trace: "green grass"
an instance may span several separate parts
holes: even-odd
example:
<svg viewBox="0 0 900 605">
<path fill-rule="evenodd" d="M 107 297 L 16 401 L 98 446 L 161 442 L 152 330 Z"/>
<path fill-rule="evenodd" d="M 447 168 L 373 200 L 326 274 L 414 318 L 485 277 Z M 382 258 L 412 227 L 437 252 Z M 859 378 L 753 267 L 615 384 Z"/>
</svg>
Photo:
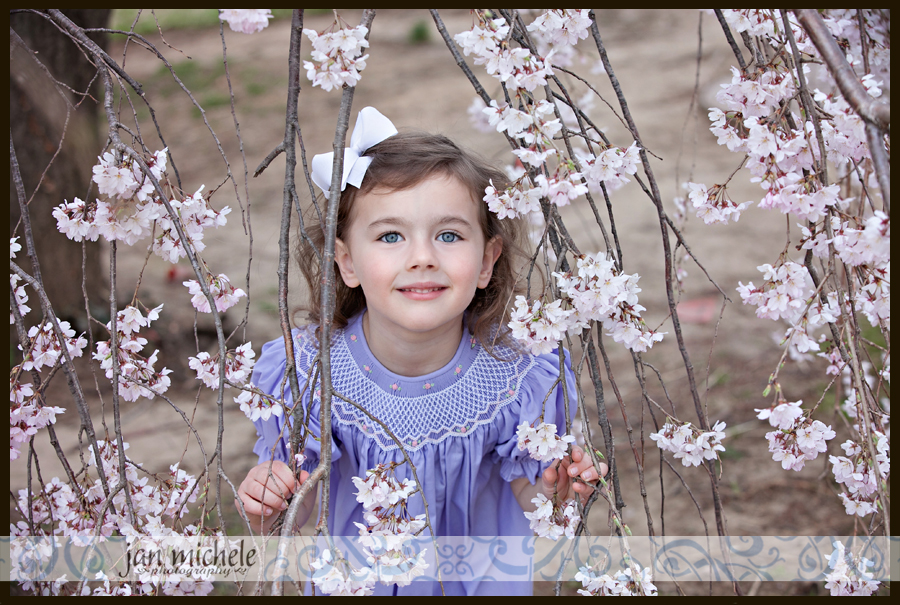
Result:
<svg viewBox="0 0 900 605">
<path fill-rule="evenodd" d="M 194 60 L 184 60 L 172 65 L 175 73 L 187 88 L 193 91 L 206 89 L 215 84 L 217 80 L 224 77 L 225 73 L 224 63 L 217 61 L 210 64 L 201 64 Z M 170 87 L 177 89 L 177 85 L 172 78 L 169 69 L 164 65 L 160 65 L 154 77 L 159 79 L 161 84 L 168 82 Z"/>
<path fill-rule="evenodd" d="M 279 312 L 278 307 L 276 303 L 269 300 L 257 300 L 256 303 L 258 309 L 262 312 L 277 317 Z"/>
<path fill-rule="evenodd" d="M 151 14 L 150 10 L 141 10 L 141 16 L 134 29 L 138 33 L 143 35 L 157 33 L 157 20 L 162 31 L 181 29 L 199 29 L 212 27 L 219 28 L 218 9 L 155 9 Z M 109 23 L 112 29 L 129 30 L 138 13 L 138 9 L 114 9 Z M 291 19 L 292 9 L 272 9 L 273 18 L 270 23 L 282 19 Z M 308 11 L 314 13 L 330 12 L 326 9 L 312 9 Z"/>
<path fill-rule="evenodd" d="M 428 22 L 424 20 L 420 20 L 415 23 L 411 29 L 407 37 L 408 44 L 415 45 L 428 43 L 430 40 L 430 27 Z"/>
<path fill-rule="evenodd" d="M 163 31 L 175 29 L 193 29 L 218 26 L 218 9 L 162 9 L 153 11 L 143 10 L 135 27 L 136 32 L 143 35 L 155 33 L 157 29 L 157 20 Z M 138 13 L 138 9 L 114 9 L 111 19 L 111 29 L 129 30 Z"/>
</svg>

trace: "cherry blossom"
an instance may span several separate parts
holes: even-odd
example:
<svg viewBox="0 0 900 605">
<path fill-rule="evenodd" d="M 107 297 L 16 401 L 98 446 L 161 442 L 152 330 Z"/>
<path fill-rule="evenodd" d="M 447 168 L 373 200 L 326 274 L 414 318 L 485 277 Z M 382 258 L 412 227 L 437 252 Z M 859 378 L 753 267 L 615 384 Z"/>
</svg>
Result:
<svg viewBox="0 0 900 605">
<path fill-rule="evenodd" d="M 284 413 L 283 406 L 281 402 L 273 400 L 255 391 L 244 391 L 233 400 L 239 404 L 241 411 L 252 421 L 260 420 L 267 421 L 272 416 L 282 417 Z"/>
<path fill-rule="evenodd" d="M 186 256 L 184 245 L 180 240 L 175 224 L 175 220 L 180 220 L 181 225 L 190 246 L 195 252 L 201 252 L 205 249 L 204 230 L 210 228 L 217 228 L 226 224 L 226 215 L 232 211 L 227 205 L 219 211 L 214 210 L 202 195 L 203 185 L 193 195 L 182 200 L 170 199 L 170 205 L 178 216 L 174 219 L 168 214 L 160 201 L 154 201 L 161 209 L 156 226 L 157 230 L 152 245 L 153 251 L 163 259 L 173 263 Z"/>
<path fill-rule="evenodd" d="M 143 172 L 139 164 L 130 156 L 118 161 L 112 152 L 106 152 L 102 157 L 98 157 L 99 163 L 93 167 L 93 181 L 97 184 L 100 194 L 110 198 L 129 199 L 133 197 L 139 202 L 144 202 L 151 198 L 154 188 L 152 182 Z M 157 152 L 145 161 L 150 172 L 157 181 L 161 180 L 167 164 L 167 148 Z"/>
<path fill-rule="evenodd" d="M 318 86 L 327 91 L 344 86 L 354 87 L 361 79 L 360 72 L 365 69 L 368 55 L 359 55 L 370 45 L 366 39 L 368 28 L 361 25 L 353 28 L 343 28 L 330 33 L 322 33 L 309 29 L 304 29 L 303 33 L 309 38 L 313 46 L 312 61 L 304 61 L 303 65 L 307 72 L 307 76 L 314 86 Z"/>
<path fill-rule="evenodd" d="M 724 431 L 726 424 L 721 421 L 716 422 L 710 431 L 703 431 L 694 427 L 688 422 L 678 425 L 668 419 L 662 429 L 656 433 L 651 433 L 650 437 L 661 450 L 672 452 L 675 458 L 681 460 L 683 466 L 698 466 L 705 460 L 715 460 L 719 458 L 718 452 L 726 450 L 722 443 L 726 435 Z"/>
<path fill-rule="evenodd" d="M 165 368 L 157 372 L 154 367 L 159 351 L 154 351 L 149 358 L 144 358 L 141 353 L 148 341 L 139 335 L 138 330 L 142 327 L 149 327 L 152 321 L 158 319 L 162 305 L 149 311 L 146 319 L 136 307 L 130 306 L 117 314 L 116 325 L 117 332 L 119 377 L 119 394 L 128 401 L 135 401 L 142 396 L 151 399 L 166 392 L 171 384 L 170 370 Z M 112 352 L 110 341 L 99 341 L 96 346 L 96 351 L 92 357 L 100 363 L 108 380 L 114 377 Z M 111 330 L 110 322 L 105 325 Z"/>
<path fill-rule="evenodd" d="M 587 38 L 591 23 L 588 9 L 573 10 L 569 9 L 551 9 L 543 13 L 527 27 L 528 31 L 545 36 L 551 45 L 564 47 L 576 44 L 579 40 Z"/>
<path fill-rule="evenodd" d="M 636 567 L 639 577 L 635 577 L 635 573 L 630 566 L 624 570 L 616 571 L 612 576 L 608 574 L 597 575 L 591 566 L 581 566 L 573 579 L 582 582 L 583 588 L 578 589 L 578 593 L 584 596 L 657 596 L 657 588 L 652 582 L 652 573 L 649 567 L 641 569 Z"/>
<path fill-rule="evenodd" d="M 639 153 L 640 149 L 634 141 L 628 148 L 610 146 L 596 155 L 579 155 L 579 159 L 584 169 L 584 175 L 590 190 L 596 193 L 602 192 L 601 184 L 605 186 L 608 192 L 619 188 L 630 181 L 626 175 L 636 174 L 640 161 Z"/>
<path fill-rule="evenodd" d="M 17 285 L 21 278 L 16 274 L 10 273 L 10 284 L 19 314 L 24 317 L 31 309 L 26 303 L 28 302 L 28 296 L 24 286 Z M 12 311 L 10 311 L 10 325 L 15 324 L 15 317 Z"/>
<path fill-rule="evenodd" d="M 335 596 L 366 596 L 372 594 L 377 581 L 371 568 L 367 567 L 360 569 L 354 568 L 344 561 L 342 566 L 340 561 L 335 564 L 330 550 L 326 549 L 320 557 L 310 562 L 310 566 L 313 571 L 312 580 L 317 590 L 325 594 Z"/>
<path fill-rule="evenodd" d="M 553 53 L 551 50 L 544 58 L 534 56 L 527 48 L 512 48 L 504 42 L 509 29 L 504 19 L 487 20 L 480 11 L 481 26 L 476 25 L 472 30 L 457 34 L 454 38 L 463 49 L 465 55 L 473 54 L 475 65 L 484 65 L 488 74 L 495 77 L 512 89 L 520 89 L 530 92 L 545 85 L 548 77 L 554 74 L 549 60 Z"/>
<path fill-rule="evenodd" d="M 214 299 L 217 311 L 223 312 L 236 304 L 239 298 L 247 296 L 242 289 L 233 287 L 225 273 L 214 276 L 207 272 L 207 286 Z M 192 296 L 191 303 L 199 312 L 210 313 L 211 309 L 207 298 L 196 280 L 190 280 L 183 282 Z"/>
<path fill-rule="evenodd" d="M 815 460 L 819 454 L 827 451 L 826 441 L 833 439 L 836 435 L 830 425 L 826 425 L 820 421 L 807 418 L 799 407 L 800 402 L 782 403 L 771 410 L 759 410 L 759 418 L 768 418 L 771 425 L 780 429 L 765 434 L 774 461 L 781 462 L 782 469 L 798 471 L 802 469 L 807 461 Z"/>
<path fill-rule="evenodd" d="M 487 204 L 490 211 L 495 213 L 500 219 L 509 218 L 514 218 L 540 212 L 540 204 L 541 190 L 537 188 L 525 189 L 521 186 L 512 186 L 502 192 L 498 192 L 490 180 L 490 184 L 485 190 L 485 195 L 483 199 Z"/>
<path fill-rule="evenodd" d="M 24 371 L 29 371 L 33 369 L 39 371 L 43 366 L 52 367 L 59 361 L 62 354 L 62 349 L 50 322 L 46 322 L 41 327 L 33 326 L 28 330 L 29 346 L 24 350 L 25 356 L 21 366 Z M 60 330 L 64 337 L 66 350 L 71 357 L 80 357 L 88 343 L 82 334 L 76 338 L 75 333 L 68 322 L 57 319 Z M 18 345 L 19 350 L 22 351 L 22 345 Z"/>
<path fill-rule="evenodd" d="M 226 377 L 228 381 L 238 385 L 243 385 L 249 379 L 254 363 L 255 353 L 252 349 L 252 344 L 248 342 L 231 351 L 226 352 Z M 219 372 L 219 355 L 212 356 L 206 352 L 201 352 L 195 357 L 189 357 L 189 367 L 197 372 L 197 379 L 202 380 L 205 385 L 210 388 L 218 388 Z M 226 389 L 230 386 L 226 383 Z"/>
<path fill-rule="evenodd" d="M 247 34 L 252 34 L 261 31 L 268 26 L 269 20 L 272 18 L 271 9 L 218 9 L 221 11 L 219 16 L 220 20 L 227 23 L 232 31 Z"/>
<path fill-rule="evenodd" d="M 575 442 L 575 437 L 571 435 L 558 436 L 556 424 L 539 422 L 536 427 L 524 421 L 517 428 L 517 446 L 520 451 L 527 451 L 529 456 L 534 459 L 543 462 L 562 459 L 567 455 L 570 444 Z"/>
<path fill-rule="evenodd" d="M 873 579 L 872 575 L 867 569 L 873 566 L 873 562 L 847 551 L 841 541 L 836 540 L 832 543 L 835 549 L 830 555 L 828 565 L 832 571 L 827 574 L 825 588 L 830 590 L 831 596 L 869 596 L 875 593 L 880 586 L 880 582 Z"/>
<path fill-rule="evenodd" d="M 598 253 L 597 255 L 585 254 L 578 257 L 576 273 L 553 273 L 561 294 L 573 307 L 567 318 L 569 332 L 577 334 L 592 321 L 600 321 L 615 341 L 636 352 L 647 351 L 654 343 L 663 340 L 663 334 L 647 328 L 640 314 L 645 308 L 639 304 L 637 294 L 642 290 L 636 286 L 640 276 L 636 274 L 630 275 L 618 272 L 613 261 Z"/>
<path fill-rule="evenodd" d="M 376 582 L 405 586 L 424 573 L 429 566 L 425 558 L 425 548 L 418 553 L 412 552 L 409 542 L 412 536 L 419 533 L 425 526 L 425 514 L 411 517 L 407 508 L 407 502 L 410 496 L 418 491 L 416 484 L 409 479 L 399 480 L 393 475 L 398 464 L 380 465 L 367 471 L 365 478 L 353 477 L 353 481 L 358 489 L 357 499 L 363 506 L 365 524 L 354 522 L 359 529 L 359 543 L 369 566 L 357 569 L 344 560 L 334 561 L 331 552 L 326 550 L 321 557 L 311 564 L 314 570 L 313 581 L 321 592 L 334 595 L 371 594 Z"/>
<path fill-rule="evenodd" d="M 538 537 L 549 538 L 555 541 L 564 535 L 569 539 L 573 539 L 581 520 L 575 500 L 571 499 L 564 503 L 557 502 L 555 497 L 552 501 L 541 493 L 530 501 L 537 506 L 534 512 L 524 512 L 525 517 L 529 520 L 531 529 Z"/>
<path fill-rule="evenodd" d="M 715 185 L 709 189 L 703 184 L 689 182 L 685 184 L 689 190 L 688 197 L 696 211 L 697 217 L 702 219 L 705 224 L 721 223 L 726 224 L 731 220 L 737 222 L 742 211 L 752 203 L 748 202 L 740 204 L 735 203 L 727 197 L 725 186 Z"/>
<path fill-rule="evenodd" d="M 20 458 L 20 447 L 27 442 L 42 428 L 56 422 L 56 415 L 64 412 L 65 408 L 41 404 L 34 399 L 34 389 L 31 383 L 20 384 L 11 375 L 10 394 L 10 461 Z"/>
<path fill-rule="evenodd" d="M 516 299 L 516 309 L 510 314 L 511 320 L 508 324 L 512 331 L 512 336 L 530 350 L 532 354 L 537 355 L 548 353 L 554 350 L 565 332 L 567 327 L 567 319 L 574 311 L 561 309 L 562 301 L 558 300 L 548 304 L 544 304 L 538 300 L 534 300 L 530 307 L 525 296 L 518 295 Z"/>
</svg>

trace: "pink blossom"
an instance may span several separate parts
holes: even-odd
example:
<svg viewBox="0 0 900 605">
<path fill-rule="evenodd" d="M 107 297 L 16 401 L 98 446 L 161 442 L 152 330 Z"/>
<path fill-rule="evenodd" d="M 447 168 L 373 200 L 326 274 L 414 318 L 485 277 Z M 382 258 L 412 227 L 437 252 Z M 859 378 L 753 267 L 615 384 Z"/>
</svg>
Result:
<svg viewBox="0 0 900 605">
<path fill-rule="evenodd" d="M 272 18 L 271 9 L 220 9 L 221 12 L 219 18 L 227 23 L 232 31 L 247 34 L 251 34 L 262 30 L 268 26 L 268 20 Z"/>
<path fill-rule="evenodd" d="M 247 296 L 242 289 L 233 287 L 226 275 L 222 274 L 215 276 L 207 273 L 207 286 L 211 295 L 214 299 L 217 311 L 222 312 L 235 305 L 239 298 Z M 199 312 L 210 313 L 211 309 L 207 298 L 196 280 L 189 280 L 182 283 L 188 288 L 191 295 L 191 303 Z"/>
</svg>

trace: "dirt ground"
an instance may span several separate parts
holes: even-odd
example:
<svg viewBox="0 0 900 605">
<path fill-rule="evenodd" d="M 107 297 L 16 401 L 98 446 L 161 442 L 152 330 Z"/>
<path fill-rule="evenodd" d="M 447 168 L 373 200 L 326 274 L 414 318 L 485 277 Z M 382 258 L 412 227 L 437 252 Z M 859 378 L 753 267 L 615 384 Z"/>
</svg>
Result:
<svg viewBox="0 0 900 605">
<path fill-rule="evenodd" d="M 238 182 L 239 204 L 231 183 L 225 183 L 226 165 L 200 115 L 153 55 L 136 47 L 129 48 L 125 68 L 142 84 L 162 126 L 164 136 L 187 191 L 218 188 L 212 204 L 233 208 L 226 227 L 206 233 L 207 248 L 202 254 L 212 269 L 241 282 L 249 274 L 249 321 L 230 342 L 252 341 L 254 350 L 280 335 L 276 299 L 278 242 L 285 163 L 279 157 L 259 178 L 246 177 L 283 137 L 289 22 L 281 19 L 251 37 L 226 31 L 228 70 L 234 88 L 241 140 L 235 137 L 218 29 L 167 31 L 168 49 L 158 36 L 151 36 L 204 108 Z M 760 278 L 755 266 L 774 261 L 784 246 L 784 218 L 753 207 L 736 224 L 707 226 L 692 216 L 686 230 L 693 252 L 730 299 L 719 322 L 722 298 L 698 268 L 690 262 L 682 304 L 685 339 L 711 421 L 723 420 L 728 426 L 720 491 L 730 535 L 847 535 L 856 529 L 837 498 L 824 455 L 799 473 L 783 471 L 766 451 L 766 424 L 755 419 L 754 408 L 769 405 L 761 395 L 781 353 L 770 335 L 781 327 L 756 319 L 734 290 L 738 283 Z M 697 69 L 699 15 L 694 11 L 598 11 L 600 31 L 646 147 L 659 157 L 651 162 L 669 213 L 683 180 L 720 184 L 736 169 L 741 158 L 716 145 L 705 112 L 734 60 L 713 17 L 703 14 L 699 98 L 691 105 Z M 442 132 L 503 166 L 514 159 L 502 135 L 474 131 L 466 114 L 475 93 L 436 32 L 427 11 L 380 10 L 372 26 L 370 56 L 354 99 L 354 111 L 371 104 L 402 128 Z M 699 535 L 716 533 L 708 477 L 703 469 L 676 467 L 685 483 L 659 465 L 657 448 L 646 436 L 654 430 L 628 355 L 610 342 L 614 373 L 634 434 L 636 453 L 644 459 L 647 499 L 644 503 L 620 407 L 606 382 L 606 407 L 614 426 L 627 523 L 635 535 L 648 533 L 647 507 L 652 514 L 653 530 L 671 535 Z M 119 248 L 119 300 L 129 300 L 144 262 L 139 298 L 146 306 L 167 305 L 150 339 L 162 350 L 160 363 L 174 370 L 169 396 L 194 420 L 208 454 L 214 448 L 217 423 L 213 392 L 200 388 L 186 364 L 189 354 L 214 346 L 209 327 L 201 322 L 195 334 L 184 279 L 192 278 L 188 264 L 172 267 L 138 246 Z M 681 419 L 696 421 L 678 349 L 667 317 L 659 225 L 653 205 L 634 182 L 611 195 L 627 273 L 640 273 L 645 319 L 670 334 L 643 358 L 661 371 Z M 122 420 L 130 456 L 159 471 L 180 460 L 188 470 L 198 470 L 196 444 L 180 417 L 165 402 L 144 400 L 123 406 Z M 303 76 L 300 98 L 300 125 L 308 159 L 330 149 L 341 93 L 315 90 Z M 253 427 L 226 392 L 224 469 L 236 486 L 255 463 Z M 788 364 L 781 379 L 791 400 L 815 401 L 825 383 L 822 363 Z M 561 212 L 582 249 L 597 251 L 603 247 L 588 206 L 569 206 Z M 615 144 L 626 146 L 632 141 L 613 112 L 598 98 L 591 113 Z M 72 408 L 57 421 L 67 454 L 76 453 L 77 415 Z M 730 189 L 734 201 L 760 200 L 760 189 L 737 177 Z M 804 584 L 765 586 L 753 588 L 761 593 L 821 593 L 822 588 Z M 464 10 L 441 12 L 451 34 L 470 26 L 472 17 Z M 603 99 L 619 109 L 605 75 L 589 75 Z M 45 479 L 60 473 L 48 444 L 40 469 Z M 24 463 L 11 463 L 11 489 L 25 487 Z M 606 514 L 597 509 L 592 516 L 592 534 L 608 533 Z M 308 17 L 305 26 L 322 31 L 332 23 L 330 15 Z M 428 40 L 414 45 L 408 38 L 420 22 L 427 27 Z M 227 312 L 226 328 L 239 327 L 244 304 Z M 292 268 L 292 304 L 299 304 L 304 291 Z M 838 431 L 839 444 L 846 429 L 835 415 L 824 419 Z M 253 235 L 252 260 L 248 265 L 248 248 L 242 218 Z M 586 406 L 596 416 L 592 388 L 585 388 Z M 652 379 L 651 396 L 663 403 L 665 396 Z M 152 130 L 145 109 L 140 112 L 144 134 Z M 358 11 L 341 13 L 347 23 L 358 23 Z M 109 389 L 101 387 L 111 424 Z M 117 42 L 110 54 L 121 61 L 122 43 Z M 494 82 L 485 76 L 482 81 L 493 95 Z M 84 383 L 95 384 L 88 371 L 83 372 Z M 572 82 L 578 97 L 587 89 Z M 823 407 L 833 409 L 833 394 Z M 660 474 L 666 489 L 663 504 Z M 596 49 L 585 51 L 596 61 Z"/>
</svg>

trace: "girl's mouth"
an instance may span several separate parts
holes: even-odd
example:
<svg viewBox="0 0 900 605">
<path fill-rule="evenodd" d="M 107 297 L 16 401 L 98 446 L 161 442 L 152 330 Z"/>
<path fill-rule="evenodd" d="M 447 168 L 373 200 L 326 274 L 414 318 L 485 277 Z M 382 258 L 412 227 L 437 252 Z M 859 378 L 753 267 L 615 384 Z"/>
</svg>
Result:
<svg viewBox="0 0 900 605">
<path fill-rule="evenodd" d="M 447 288 L 447 286 L 427 284 L 423 284 L 421 285 L 415 285 L 398 289 L 398 291 L 406 297 L 413 300 L 431 300 L 440 296 Z"/>
</svg>

